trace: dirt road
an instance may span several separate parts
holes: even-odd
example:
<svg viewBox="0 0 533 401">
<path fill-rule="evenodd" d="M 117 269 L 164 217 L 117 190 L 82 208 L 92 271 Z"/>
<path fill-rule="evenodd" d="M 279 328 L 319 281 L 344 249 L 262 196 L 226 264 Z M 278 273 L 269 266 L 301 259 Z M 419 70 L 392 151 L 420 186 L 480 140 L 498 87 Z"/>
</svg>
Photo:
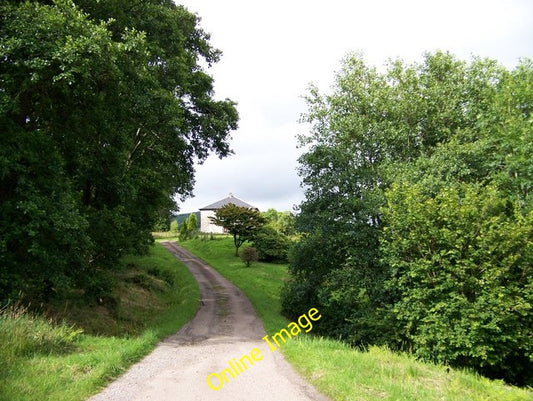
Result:
<svg viewBox="0 0 533 401">
<path fill-rule="evenodd" d="M 271 352 L 267 344 L 261 339 L 265 334 L 262 324 L 249 301 L 240 290 L 199 259 L 175 243 L 166 241 L 163 245 L 187 266 L 199 284 L 201 292 L 201 305 L 195 317 L 175 335 L 168 338 L 158 345 L 155 350 L 100 393 L 89 401 L 120 400 L 128 401 L 145 400 L 172 400 L 195 401 L 199 400 L 264 401 L 276 400 L 291 401 L 309 400 L 322 401 L 328 400 L 299 377 L 285 360 L 279 350 Z M 211 388 L 206 380 L 210 377 Z"/>
</svg>

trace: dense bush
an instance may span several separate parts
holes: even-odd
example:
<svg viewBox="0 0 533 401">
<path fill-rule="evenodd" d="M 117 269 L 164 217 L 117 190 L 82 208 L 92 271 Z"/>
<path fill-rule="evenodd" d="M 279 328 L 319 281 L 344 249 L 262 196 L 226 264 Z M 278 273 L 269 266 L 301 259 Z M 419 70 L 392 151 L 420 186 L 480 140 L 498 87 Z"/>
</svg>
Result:
<svg viewBox="0 0 533 401">
<path fill-rule="evenodd" d="M 533 265 L 533 211 L 523 216 L 516 205 L 503 198 L 494 187 L 471 184 L 454 184 L 443 188 L 433 195 L 429 194 L 425 186 L 413 183 L 409 185 L 395 185 L 388 192 L 388 207 L 384 208 L 385 226 L 381 246 L 384 262 L 391 267 L 391 275 L 386 284 L 397 296 L 391 310 L 400 328 L 403 339 L 416 354 L 424 359 L 447 364 L 477 368 L 490 376 L 505 377 L 512 382 L 524 384 L 533 380 L 533 337 L 524 334 L 533 332 L 533 277 L 530 273 Z"/>
<path fill-rule="evenodd" d="M 170 232 L 174 234 L 178 234 L 179 230 L 179 226 L 177 221 L 174 219 L 173 219 L 170 224 Z"/>
<path fill-rule="evenodd" d="M 280 212 L 272 208 L 271 208 L 261 214 L 265 217 L 267 221 L 267 225 L 273 228 L 277 231 L 287 236 L 293 236 L 296 234 L 295 225 L 295 215 L 288 211 L 284 212 Z"/>
<path fill-rule="evenodd" d="M 269 226 L 263 226 L 258 232 L 253 241 L 254 246 L 257 250 L 259 254 L 259 260 L 270 262 L 287 262 L 289 248 L 291 243 L 288 237 L 282 233 Z"/>
<path fill-rule="evenodd" d="M 154 225 L 152 228 L 153 231 L 158 232 L 167 232 L 171 230 L 170 226 L 172 221 L 172 217 L 171 217 L 170 213 L 160 213 L 162 214 L 158 215 Z"/>
<path fill-rule="evenodd" d="M 198 234 L 198 221 L 197 217 L 195 213 L 191 213 L 187 218 L 181 225 L 179 231 L 179 240 L 184 241 L 190 239 L 194 239 Z"/>
</svg>

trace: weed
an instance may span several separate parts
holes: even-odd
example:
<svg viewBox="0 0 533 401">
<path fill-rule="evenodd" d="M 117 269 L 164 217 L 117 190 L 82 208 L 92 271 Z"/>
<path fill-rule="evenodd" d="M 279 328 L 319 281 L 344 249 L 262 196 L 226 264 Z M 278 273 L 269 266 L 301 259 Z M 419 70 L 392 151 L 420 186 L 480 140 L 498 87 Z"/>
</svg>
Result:
<svg viewBox="0 0 533 401">
<path fill-rule="evenodd" d="M 84 330 L 82 330 L 64 322 L 56 323 L 51 319 L 47 319 L 29 312 L 27 308 L 18 303 L 5 306 L 0 312 L 0 342 L 2 345 L 0 352 L 4 360 L 13 360 L 20 356 L 31 356 L 37 354 L 59 354 L 72 351 Z"/>
</svg>

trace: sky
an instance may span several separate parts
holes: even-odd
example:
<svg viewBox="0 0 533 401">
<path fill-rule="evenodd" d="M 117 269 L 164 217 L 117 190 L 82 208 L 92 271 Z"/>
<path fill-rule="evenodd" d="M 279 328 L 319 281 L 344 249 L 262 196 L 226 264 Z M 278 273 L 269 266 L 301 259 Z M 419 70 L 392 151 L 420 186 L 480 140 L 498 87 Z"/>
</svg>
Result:
<svg viewBox="0 0 533 401">
<path fill-rule="evenodd" d="M 303 99 L 311 82 L 328 94 L 342 59 L 349 53 L 360 52 L 368 65 L 383 69 L 387 60 L 399 58 L 409 63 L 422 62 L 424 52 L 449 51 L 461 59 L 470 60 L 472 56 L 488 57 L 499 61 L 509 69 L 514 68 L 521 57 L 533 58 L 533 0 L 370 0 L 366 1 L 352 0 L 277 0 L 261 1 L 239 0 L 174 0 L 201 17 L 200 27 L 211 35 L 210 43 L 223 52 L 221 60 L 206 71 L 214 78 L 215 98 L 236 101 L 240 119 L 238 130 L 232 132 L 230 144 L 235 154 L 223 159 L 211 156 L 202 165 L 196 165 L 196 181 L 193 198 L 177 203 L 181 213 L 188 213 L 226 197 L 230 193 L 263 211 L 272 208 L 282 211 L 291 211 L 305 199 L 297 171 L 300 150 L 297 146 L 296 136 L 309 132 L 309 127 L 298 122 L 307 107 Z"/>
</svg>

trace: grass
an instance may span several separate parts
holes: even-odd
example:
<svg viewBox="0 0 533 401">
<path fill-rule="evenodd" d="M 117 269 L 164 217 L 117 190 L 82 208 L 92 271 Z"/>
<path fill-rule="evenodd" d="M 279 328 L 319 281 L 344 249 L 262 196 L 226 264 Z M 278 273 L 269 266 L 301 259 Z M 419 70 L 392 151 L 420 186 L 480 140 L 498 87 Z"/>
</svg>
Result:
<svg viewBox="0 0 533 401">
<path fill-rule="evenodd" d="M 493 381 L 470 372 L 419 362 L 409 355 L 397 353 L 378 347 L 372 347 L 366 351 L 356 350 L 339 341 L 301 334 L 283 345 L 281 350 L 292 365 L 319 390 L 334 400 L 350 401 L 399 400 L 457 401 L 462 400 L 504 401 L 533 400 L 533 391 L 509 386 L 499 381 Z M 248 296 L 264 323 L 265 329 L 270 335 L 286 326 L 288 322 L 280 313 L 280 291 L 287 274 L 286 266 L 261 263 L 256 263 L 247 269 L 242 261 L 234 256 L 234 250 L 231 238 L 225 238 L 211 241 L 192 240 L 181 244 L 203 259 L 236 285 Z"/>
<path fill-rule="evenodd" d="M 320 390 L 335 400 L 446 400 L 450 401 L 479 400 L 509 401 L 514 400 L 533 400 L 533 392 L 506 385 L 502 382 L 490 380 L 473 373 L 425 363 L 416 360 L 410 355 L 395 353 L 381 347 L 372 347 L 366 352 L 356 350 L 338 341 L 307 336 L 291 342 L 289 347 L 283 348 L 284 354 L 293 365 Z"/>
<path fill-rule="evenodd" d="M 159 240 L 178 239 L 178 234 L 174 232 L 168 231 L 166 232 L 152 232 L 152 235 L 154 239 Z"/>
<path fill-rule="evenodd" d="M 46 312 L 56 318 L 47 318 L 29 312 L 22 307 L 12 306 L 3 309 L 0 315 L 0 401 L 47 400 L 83 400 L 95 393 L 145 355 L 162 339 L 176 332 L 184 324 L 192 318 L 197 308 L 199 297 L 198 286 L 186 268 L 157 243 L 146 257 L 127 256 L 122 262 L 123 266 L 112 279 L 118 282 L 109 306 L 97 304 L 87 305 L 73 295 L 64 305 L 48 305 Z"/>
</svg>

